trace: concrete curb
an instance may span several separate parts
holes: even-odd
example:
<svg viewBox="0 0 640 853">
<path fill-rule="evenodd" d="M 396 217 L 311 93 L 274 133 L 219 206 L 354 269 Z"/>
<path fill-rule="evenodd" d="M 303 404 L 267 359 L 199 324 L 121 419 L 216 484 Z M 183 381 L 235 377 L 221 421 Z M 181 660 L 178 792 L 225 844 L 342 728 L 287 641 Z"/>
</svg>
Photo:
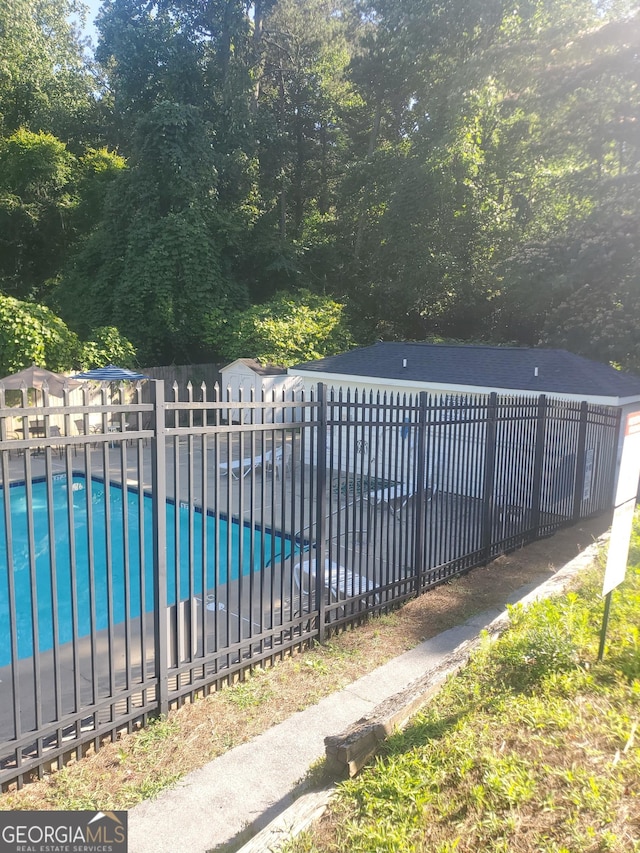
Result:
<svg viewBox="0 0 640 853">
<path fill-rule="evenodd" d="M 472 638 L 461 643 L 437 664 L 403 690 L 385 700 L 339 735 L 325 737 L 325 743 L 328 772 L 336 778 L 355 775 L 376 753 L 381 743 L 395 730 L 403 728 L 415 714 L 429 702 L 449 676 L 465 666 L 474 650 L 480 645 L 483 630 L 493 641 L 509 626 L 509 616 L 506 610 L 493 619 Z M 333 794 L 333 787 L 325 787 L 320 790 L 304 793 L 287 809 L 243 846 L 235 849 L 239 853 L 260 853 L 276 851 L 286 842 L 303 831 L 323 814 Z M 542 584 L 516 600 L 525 607 L 536 601 L 564 593 L 578 573 L 592 565 L 600 549 L 609 536 L 607 532 Z"/>
</svg>

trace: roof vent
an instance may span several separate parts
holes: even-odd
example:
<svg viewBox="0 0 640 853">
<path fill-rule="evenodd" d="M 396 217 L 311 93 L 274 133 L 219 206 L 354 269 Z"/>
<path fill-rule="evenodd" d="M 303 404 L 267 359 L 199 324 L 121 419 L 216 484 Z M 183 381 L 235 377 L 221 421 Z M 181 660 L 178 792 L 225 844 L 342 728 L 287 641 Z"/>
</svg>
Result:
<svg viewBox="0 0 640 853">
<path fill-rule="evenodd" d="M 407 367 L 407 360 L 408 359 L 404 358 L 402 360 L 402 367 L 405 368 Z"/>
<path fill-rule="evenodd" d="M 534 367 L 534 377 L 538 377 L 538 366 Z"/>
</svg>

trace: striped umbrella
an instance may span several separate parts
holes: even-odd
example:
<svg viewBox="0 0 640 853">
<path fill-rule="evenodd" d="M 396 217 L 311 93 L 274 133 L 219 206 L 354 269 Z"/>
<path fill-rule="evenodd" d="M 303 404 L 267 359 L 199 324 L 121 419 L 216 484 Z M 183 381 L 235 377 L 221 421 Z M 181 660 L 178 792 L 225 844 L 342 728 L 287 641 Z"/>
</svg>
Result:
<svg viewBox="0 0 640 853">
<path fill-rule="evenodd" d="M 148 376 L 123 368 L 113 365 L 106 366 L 85 371 L 74 376 L 74 379 L 81 380 L 90 380 L 104 382 L 135 381 L 149 378 Z"/>
</svg>

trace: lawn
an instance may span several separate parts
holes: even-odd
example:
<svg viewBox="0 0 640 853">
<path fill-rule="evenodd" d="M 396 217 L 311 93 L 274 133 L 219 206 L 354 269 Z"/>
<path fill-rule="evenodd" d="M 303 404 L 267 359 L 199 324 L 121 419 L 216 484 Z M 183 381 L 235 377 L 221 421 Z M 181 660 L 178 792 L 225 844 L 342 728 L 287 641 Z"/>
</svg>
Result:
<svg viewBox="0 0 640 853">
<path fill-rule="evenodd" d="M 626 582 L 614 592 L 604 660 L 597 661 L 602 612 L 602 567 L 593 567 L 568 594 L 535 604 L 527 610 L 511 608 L 511 627 L 495 644 L 487 642 L 458 676 L 452 678 L 426 711 L 388 741 L 383 754 L 356 778 L 341 784 L 327 814 L 312 830 L 287 843 L 286 853 L 324 853 L 348 850 L 352 853 L 582 853 L 640 851 L 640 523 L 636 521 Z"/>
</svg>

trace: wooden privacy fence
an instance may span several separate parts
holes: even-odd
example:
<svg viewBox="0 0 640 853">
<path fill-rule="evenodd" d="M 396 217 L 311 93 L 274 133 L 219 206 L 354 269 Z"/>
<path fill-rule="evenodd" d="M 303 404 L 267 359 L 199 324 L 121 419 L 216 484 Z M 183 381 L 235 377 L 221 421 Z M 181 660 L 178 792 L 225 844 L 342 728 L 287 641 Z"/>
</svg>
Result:
<svg viewBox="0 0 640 853">
<path fill-rule="evenodd" d="M 189 387 L 183 396 L 154 379 L 125 390 L 111 386 L 51 406 L 45 391 L 42 407 L 7 407 L 0 389 L 0 783 L 19 783 L 141 722 L 241 674 L 249 666 L 265 664 L 364 617 L 387 610 L 443 580 L 577 520 L 611 508 L 619 418 L 618 410 L 543 398 L 447 397 L 345 393 L 319 385 L 313 393 L 233 401 L 242 414 L 239 423 L 225 423 L 229 400 L 217 389 Z"/>
</svg>

